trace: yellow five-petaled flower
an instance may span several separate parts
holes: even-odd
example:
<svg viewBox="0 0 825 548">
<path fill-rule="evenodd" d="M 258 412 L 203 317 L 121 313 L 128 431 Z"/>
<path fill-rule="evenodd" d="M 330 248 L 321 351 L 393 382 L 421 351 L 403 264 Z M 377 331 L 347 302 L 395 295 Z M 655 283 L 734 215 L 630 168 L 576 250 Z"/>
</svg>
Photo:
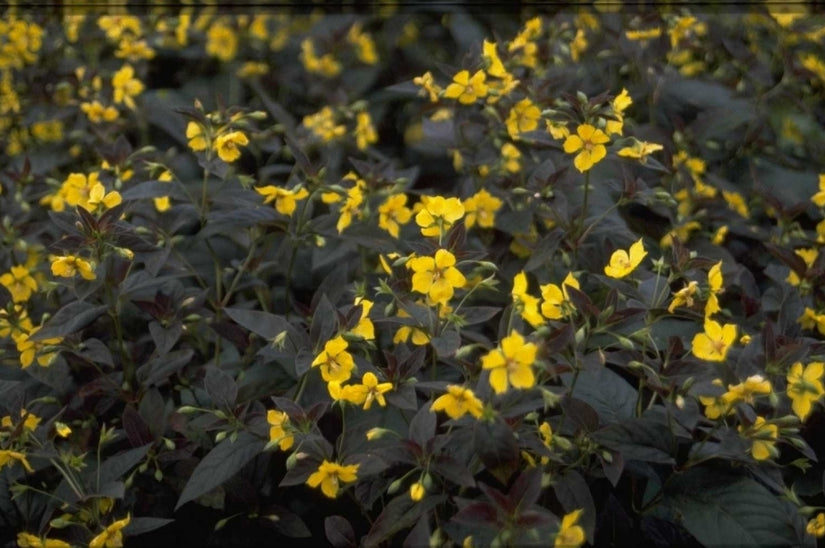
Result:
<svg viewBox="0 0 825 548">
<path fill-rule="evenodd" d="M 482 358 L 482 368 L 490 371 L 490 384 L 497 394 L 505 393 L 510 386 L 521 389 L 532 388 L 535 384 L 535 376 L 532 368 L 537 352 L 537 346 L 533 343 L 527 343 L 521 334 L 513 330 L 510 335 L 501 340 L 500 347 L 492 350 Z"/>
<path fill-rule="evenodd" d="M 787 394 L 792 400 L 792 408 L 795 414 L 799 417 L 800 421 L 804 421 L 810 413 L 814 402 L 818 401 L 825 393 L 825 387 L 823 387 L 822 378 L 825 373 L 825 365 L 821 362 L 812 362 L 805 366 L 800 362 L 796 362 L 791 367 L 787 375 Z"/>
<path fill-rule="evenodd" d="M 475 73 L 471 76 L 468 70 L 462 70 L 455 75 L 452 83 L 447 86 L 444 93 L 444 97 L 452 99 L 457 99 L 459 103 L 467 105 L 472 104 L 478 99 L 486 96 L 488 91 L 487 83 L 485 83 L 486 75 L 484 71 L 480 70 Z"/>
<path fill-rule="evenodd" d="M 214 147 L 221 160 L 230 163 L 238 159 L 241 155 L 240 146 L 246 146 L 249 142 L 247 137 L 242 131 L 232 131 L 232 132 L 221 134 L 215 140 Z"/>
<path fill-rule="evenodd" d="M 641 237 L 638 241 L 631 245 L 628 251 L 621 249 L 614 252 L 611 256 L 609 264 L 605 266 L 604 271 L 607 276 L 618 279 L 624 278 L 636 269 L 647 254 L 643 245 Z"/>
<path fill-rule="evenodd" d="M 330 498 L 336 498 L 339 492 L 341 483 L 350 483 L 357 480 L 358 464 L 343 465 L 325 460 L 319 466 L 317 471 L 310 475 L 306 482 L 310 487 L 317 488 L 319 484 L 324 495 Z"/>
<path fill-rule="evenodd" d="M 453 419 L 457 419 L 468 413 L 477 418 L 481 418 L 484 405 L 482 401 L 477 398 L 471 389 L 458 385 L 448 385 L 446 393 L 435 399 L 430 408 L 432 412 L 444 411 L 447 415 Z"/>
<path fill-rule="evenodd" d="M 704 360 L 720 362 L 725 361 L 729 350 L 733 344 L 736 338 L 737 328 L 736 324 L 726 324 L 722 325 L 712 320 L 707 319 L 704 324 L 704 332 L 698 333 L 694 336 L 692 343 L 692 353 L 697 357 Z"/>
<path fill-rule="evenodd" d="M 354 367 L 354 361 L 352 355 L 347 352 L 348 342 L 340 335 L 325 343 L 324 349 L 315 359 L 311 365 L 313 367 L 320 366 L 322 378 L 327 382 L 344 382 L 351 377 L 351 373 Z"/>
<path fill-rule="evenodd" d="M 567 137 L 563 144 L 564 151 L 569 154 L 577 154 L 574 160 L 574 165 L 579 171 L 583 173 L 589 170 L 606 156 L 606 147 L 603 145 L 611 139 L 601 130 L 589 124 L 583 124 L 578 126 L 575 136 L 572 134 Z"/>
<path fill-rule="evenodd" d="M 454 289 L 464 287 L 466 280 L 465 276 L 454 266 L 456 262 L 455 256 L 447 250 L 439 249 L 433 257 L 426 256 L 420 257 L 415 257 L 408 262 L 408 266 L 413 270 L 412 283 L 412 290 L 428 296 L 433 303 L 446 305 L 454 294 Z"/>
</svg>

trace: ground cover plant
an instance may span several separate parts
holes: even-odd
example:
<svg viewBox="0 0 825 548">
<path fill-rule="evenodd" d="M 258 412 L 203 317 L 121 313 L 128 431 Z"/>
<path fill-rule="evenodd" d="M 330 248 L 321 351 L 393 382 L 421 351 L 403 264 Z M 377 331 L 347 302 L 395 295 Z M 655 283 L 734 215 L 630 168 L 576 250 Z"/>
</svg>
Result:
<svg viewBox="0 0 825 548">
<path fill-rule="evenodd" d="M 825 330 L 825 18 L 808 7 L 759 4 L 745 8 L 633 7 L 598 2 L 580 9 L 383 6 L 373 11 L 285 8 L 239 12 L 207 7 L 5 9 L 0 24 L 0 541 L 7 546 L 244 546 L 262 542 L 315 546 L 625 546 L 814 545 L 825 535 L 824 454 Z"/>
</svg>

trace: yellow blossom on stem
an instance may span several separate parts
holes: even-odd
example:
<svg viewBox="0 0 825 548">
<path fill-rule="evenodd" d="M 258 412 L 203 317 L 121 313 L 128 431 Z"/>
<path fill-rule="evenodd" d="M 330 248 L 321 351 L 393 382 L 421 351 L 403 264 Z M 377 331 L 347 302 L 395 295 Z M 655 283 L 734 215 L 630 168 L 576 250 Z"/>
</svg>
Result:
<svg viewBox="0 0 825 548">
<path fill-rule="evenodd" d="M 811 535 L 817 538 L 825 537 L 825 513 L 819 512 L 813 519 L 809 520 L 806 526 L 806 532 Z"/>
<path fill-rule="evenodd" d="M 119 113 L 117 109 L 112 106 L 105 106 L 97 100 L 90 102 L 85 102 L 80 104 L 81 111 L 85 113 L 90 122 L 97 124 L 104 122 L 111 122 L 115 120 L 119 117 Z"/>
<path fill-rule="evenodd" d="M 568 317 L 576 310 L 568 295 L 567 286 L 573 287 L 575 289 L 581 289 L 578 281 L 570 271 L 560 286 L 553 284 L 547 284 L 540 286 L 542 296 L 541 313 L 546 319 L 557 320 Z"/>
<path fill-rule="evenodd" d="M 3 285 L 11 294 L 13 303 L 28 301 L 32 294 L 37 291 L 37 283 L 34 277 L 31 276 L 29 268 L 23 265 L 11 266 L 10 271 L 0 275 L 0 285 Z"/>
<path fill-rule="evenodd" d="M 246 146 L 249 142 L 247 137 L 242 131 L 232 131 L 232 132 L 221 134 L 215 139 L 214 148 L 221 160 L 230 163 L 238 159 L 241 155 L 240 146 Z"/>
<path fill-rule="evenodd" d="M 795 254 L 802 258 L 807 268 L 810 268 L 817 259 L 819 252 L 816 248 L 803 248 L 794 250 Z M 786 279 L 788 283 L 794 286 L 798 286 L 802 283 L 802 279 L 797 272 L 792 269 Z"/>
<path fill-rule="evenodd" d="M 712 320 L 706 319 L 704 325 L 704 332 L 698 333 L 694 337 L 692 343 L 692 351 L 693 355 L 700 359 L 720 362 L 726 359 L 728 351 L 735 341 L 737 328 L 736 324 L 726 324 L 723 326 Z"/>
<path fill-rule="evenodd" d="M 769 459 L 778 456 L 778 452 L 775 446 L 779 431 L 777 425 L 767 423 L 766 419 L 761 416 L 757 416 L 753 424 L 749 427 L 739 426 L 738 431 L 746 438 L 752 440 L 752 444 L 750 452 L 754 459 L 760 461 Z"/>
<path fill-rule="evenodd" d="M 825 395 L 825 387 L 823 387 L 822 378 L 825 373 L 825 365 L 821 362 L 812 362 L 803 367 L 802 362 L 796 362 L 791 367 L 787 375 L 787 395 L 792 401 L 792 409 L 803 423 L 811 411 L 813 404 Z"/>
<path fill-rule="evenodd" d="M 297 206 L 297 201 L 302 200 L 308 197 L 309 193 L 306 188 L 292 189 L 286 189 L 271 185 L 267 185 L 263 187 L 255 187 L 255 190 L 260 194 L 265 197 L 264 204 L 273 203 L 276 210 L 280 213 L 289 216 L 293 214 Z"/>
<path fill-rule="evenodd" d="M 586 540 L 586 536 L 583 528 L 577 523 L 584 509 L 578 509 L 563 516 L 559 531 L 556 535 L 554 543 L 554 548 L 577 548 L 583 545 Z"/>
<path fill-rule="evenodd" d="M 615 251 L 611 256 L 609 264 L 605 266 L 604 271 L 607 276 L 618 279 L 624 278 L 636 269 L 647 254 L 643 245 L 641 237 L 639 240 L 631 245 L 628 251 L 620 249 Z"/>
<path fill-rule="evenodd" d="M 521 271 L 514 276 L 513 283 L 513 288 L 511 292 L 511 296 L 516 310 L 524 320 L 534 327 L 538 327 L 544 323 L 544 319 L 539 312 L 539 299 L 528 292 L 528 280 L 525 272 Z"/>
<path fill-rule="evenodd" d="M 454 289 L 464 287 L 466 283 L 466 278 L 455 266 L 456 260 L 454 255 L 446 249 L 439 249 L 433 257 L 426 256 L 413 258 L 406 264 L 413 270 L 412 283 L 412 290 L 428 296 L 432 302 L 440 304 L 447 304 L 454 294 Z"/>
<path fill-rule="evenodd" d="M 312 368 L 319 365 L 322 377 L 326 382 L 344 382 L 350 378 L 355 365 L 352 355 L 346 351 L 349 343 L 340 335 L 324 343 L 324 349 L 314 360 L 311 364 Z"/>
<path fill-rule="evenodd" d="M 434 103 L 438 101 L 439 95 L 443 90 L 436 84 L 430 71 L 426 71 L 423 75 L 414 78 L 412 83 L 422 88 L 419 93 L 428 96 L 429 100 Z"/>
<path fill-rule="evenodd" d="M 200 124 L 194 121 L 189 121 L 186 128 L 185 134 L 188 140 L 188 145 L 191 150 L 197 152 L 209 148 L 207 129 Z"/>
<path fill-rule="evenodd" d="M 718 300 L 718 295 L 724 291 L 724 280 L 721 268 L 722 266 L 722 261 L 719 261 L 710 268 L 708 272 L 708 296 L 704 312 L 705 318 L 708 318 L 721 310 Z"/>
<path fill-rule="evenodd" d="M 541 110 L 528 98 L 524 98 L 513 106 L 510 111 L 506 123 L 507 131 L 511 138 L 516 139 L 523 133 L 535 130 L 541 117 Z"/>
<path fill-rule="evenodd" d="M 34 414 L 29 412 L 25 408 L 21 408 L 20 413 L 20 417 L 23 419 L 22 424 L 24 430 L 29 431 L 34 431 L 41 421 L 41 418 Z M 0 427 L 10 429 L 14 429 L 19 424 L 17 421 L 13 421 L 10 415 L 6 415 L 0 419 Z"/>
<path fill-rule="evenodd" d="M 633 138 L 633 142 L 631 146 L 622 148 L 617 152 L 618 156 L 640 160 L 639 161 L 643 164 L 647 164 L 647 156 L 654 152 L 662 150 L 663 146 L 659 144 L 642 141 Z"/>
<path fill-rule="evenodd" d="M 17 350 L 20 354 L 19 360 L 22 368 L 24 369 L 30 366 L 36 358 L 39 365 L 46 368 L 57 357 L 57 350 L 43 351 L 47 347 L 61 343 L 62 338 L 57 337 L 40 340 L 32 340 L 31 336 L 35 334 L 41 327 L 34 327 L 27 333 L 21 333 L 17 334 L 12 337 L 16 345 Z"/>
<path fill-rule="evenodd" d="M 690 281 L 686 286 L 673 294 L 673 298 L 668 308 L 668 313 L 673 313 L 675 309 L 681 306 L 692 307 L 694 302 L 694 297 L 698 288 L 698 282 L 694 281 Z"/>
<path fill-rule="evenodd" d="M 220 22 L 211 25 L 207 33 L 206 52 L 211 56 L 215 57 L 224 62 L 228 62 L 236 56 L 238 47 L 238 37 L 236 31 L 230 27 Z"/>
<path fill-rule="evenodd" d="M 805 329 L 816 329 L 821 335 L 825 335 L 825 314 L 818 313 L 809 307 L 805 307 L 803 314 L 797 321 Z"/>
<path fill-rule="evenodd" d="M 356 306 L 361 305 L 361 314 L 358 323 L 350 330 L 350 334 L 364 338 L 366 340 L 372 340 L 375 338 L 374 325 L 369 315 L 374 303 L 370 300 L 361 297 L 356 298 L 354 303 Z"/>
<path fill-rule="evenodd" d="M 123 544 L 122 530 L 130 523 L 130 515 L 127 515 L 126 518 L 116 521 L 108 526 L 99 534 L 93 538 L 89 545 L 89 548 L 121 548 Z"/>
<path fill-rule="evenodd" d="M 627 90 L 623 88 L 621 93 L 613 99 L 611 105 L 615 119 L 605 119 L 605 131 L 608 135 L 612 135 L 616 134 L 621 135 L 623 132 L 623 128 L 624 112 L 633 102 Z"/>
<path fill-rule="evenodd" d="M 116 104 L 124 103 L 130 109 L 134 109 L 136 105 L 133 98 L 140 94 L 144 89 L 144 84 L 138 79 L 134 77 L 134 70 L 132 65 L 126 64 L 114 74 L 112 79 L 113 97 Z"/>
<path fill-rule="evenodd" d="M 291 448 L 294 442 L 294 436 L 286 429 L 289 422 L 289 416 L 284 412 L 270 409 L 267 413 L 267 421 L 270 426 L 269 435 L 269 444 L 277 443 L 280 450 L 285 451 Z"/>
<path fill-rule="evenodd" d="M 429 343 L 430 337 L 426 330 L 421 327 L 412 325 L 402 325 L 396 332 L 393 338 L 393 343 L 398 344 L 409 340 L 415 345 L 420 346 Z M 401 318 L 407 318 L 411 317 L 410 314 L 403 309 L 398 309 L 397 316 Z"/>
<path fill-rule="evenodd" d="M 750 375 L 745 381 L 734 385 L 729 385 L 727 394 L 732 401 L 753 404 L 756 396 L 763 395 L 769 395 L 772 391 L 772 387 L 770 381 L 766 379 L 761 375 Z"/>
<path fill-rule="evenodd" d="M 389 196 L 378 208 L 379 217 L 378 222 L 380 228 L 386 231 L 395 238 L 399 238 L 400 227 L 408 223 L 412 217 L 412 210 L 406 207 L 407 199 L 407 195 L 402 193 Z"/>
<path fill-rule="evenodd" d="M 28 473 L 34 472 L 27 459 L 25 454 L 17 451 L 7 450 L 0 450 L 0 470 L 7 466 L 11 466 L 15 461 L 20 463 Z"/>
<path fill-rule="evenodd" d="M 475 103 L 477 99 L 486 97 L 488 90 L 486 82 L 486 73 L 480 70 L 476 72 L 471 76 L 468 70 L 462 70 L 453 76 L 453 82 L 447 86 L 444 93 L 444 97 L 458 100 L 459 103 L 467 105 Z"/>
<path fill-rule="evenodd" d="M 374 401 L 382 407 L 386 407 L 386 401 L 384 394 L 392 390 L 393 386 L 390 382 L 379 383 L 375 374 L 371 372 L 366 372 L 362 378 L 361 384 L 356 384 L 343 387 L 343 397 L 339 399 L 344 399 L 356 405 L 363 405 L 363 410 L 369 410 Z"/>
<path fill-rule="evenodd" d="M 465 226 L 469 229 L 477 224 L 482 228 L 493 228 L 495 223 L 495 214 L 500 209 L 503 204 L 502 200 L 492 195 L 486 189 L 482 189 L 462 202 L 465 212 Z"/>
<path fill-rule="evenodd" d="M 574 165 L 579 171 L 583 173 L 589 170 L 606 156 L 606 147 L 603 145 L 611 139 L 601 130 L 589 124 L 582 124 L 577 127 L 576 134 L 567 136 L 563 144 L 564 151 L 569 154 L 576 154 L 574 161 Z"/>
<path fill-rule="evenodd" d="M 19 548 L 71 548 L 70 544 L 62 540 L 49 538 L 44 538 L 25 532 L 20 532 L 17 536 L 17 544 Z"/>
<path fill-rule="evenodd" d="M 500 346 L 482 357 L 482 368 L 490 371 L 490 383 L 497 395 L 506 392 L 509 386 L 519 389 L 526 389 L 535 386 L 535 377 L 532 366 L 535 361 L 538 348 L 535 344 L 526 342 L 523 336 L 513 330 L 510 335 L 502 339 Z"/>
<path fill-rule="evenodd" d="M 73 255 L 57 256 L 52 260 L 51 269 L 53 275 L 61 277 L 73 277 L 79 274 L 82 277 L 87 280 L 94 280 L 96 277 L 92 263 L 82 258 Z"/>
<path fill-rule="evenodd" d="M 337 498 L 342 483 L 349 483 L 357 481 L 358 464 L 346 465 L 342 465 L 338 463 L 325 460 L 319 466 L 318 470 L 310 475 L 306 482 L 309 487 L 316 488 L 320 485 L 322 493 L 329 498 Z"/>
<path fill-rule="evenodd" d="M 356 145 L 358 149 L 362 151 L 366 150 L 369 145 L 377 142 L 378 136 L 369 113 L 365 111 L 361 111 L 356 116 L 356 127 L 354 132 L 356 140 Z"/>
<path fill-rule="evenodd" d="M 441 196 L 433 196 L 431 197 L 422 197 L 423 206 L 418 212 L 415 217 L 415 221 L 421 229 L 422 235 L 429 237 L 442 237 L 451 228 L 453 224 L 464 216 L 465 212 L 464 206 L 459 199 L 454 197 L 448 198 Z"/>
<path fill-rule="evenodd" d="M 505 78 L 508 74 L 501 61 L 498 55 L 497 49 L 497 45 L 495 42 L 491 42 L 485 39 L 483 40 L 482 53 L 482 57 L 487 66 L 486 71 L 489 76 L 500 78 Z"/>
<path fill-rule="evenodd" d="M 303 126 L 310 130 L 324 142 L 329 142 L 346 134 L 346 126 L 335 123 L 335 114 L 331 107 L 325 106 L 316 113 L 305 116 L 302 121 Z"/>
<path fill-rule="evenodd" d="M 483 403 L 475 395 L 471 389 L 458 385 L 448 385 L 446 393 L 435 399 L 430 408 L 432 412 L 444 411 L 447 415 L 453 419 L 458 419 L 468 413 L 477 418 L 482 417 Z"/>
<path fill-rule="evenodd" d="M 501 151 L 504 169 L 510 173 L 518 173 L 521 169 L 521 162 L 520 164 L 521 153 L 517 147 L 511 143 L 504 143 L 501 148 Z"/>
</svg>

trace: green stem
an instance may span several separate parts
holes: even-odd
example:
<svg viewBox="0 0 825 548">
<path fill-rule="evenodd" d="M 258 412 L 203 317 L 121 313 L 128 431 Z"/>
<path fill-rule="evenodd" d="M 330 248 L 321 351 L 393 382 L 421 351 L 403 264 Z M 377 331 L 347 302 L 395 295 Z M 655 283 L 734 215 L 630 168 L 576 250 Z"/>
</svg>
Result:
<svg viewBox="0 0 825 548">
<path fill-rule="evenodd" d="M 585 223 L 587 215 L 591 172 L 589 169 L 585 174 L 584 188 L 584 192 L 579 228 L 577 232 L 577 238 L 583 237 L 585 230 Z"/>
</svg>

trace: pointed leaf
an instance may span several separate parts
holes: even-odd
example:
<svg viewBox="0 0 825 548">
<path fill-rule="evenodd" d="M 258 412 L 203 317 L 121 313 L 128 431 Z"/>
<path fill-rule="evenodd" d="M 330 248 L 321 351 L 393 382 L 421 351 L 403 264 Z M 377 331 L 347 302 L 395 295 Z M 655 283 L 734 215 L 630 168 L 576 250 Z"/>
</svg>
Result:
<svg viewBox="0 0 825 548">
<path fill-rule="evenodd" d="M 90 324 L 105 313 L 107 307 L 103 305 L 96 306 L 84 301 L 73 301 L 62 308 L 58 311 L 45 323 L 43 327 L 30 337 L 33 340 L 41 340 L 58 337 L 63 337 L 78 331 Z"/>
<path fill-rule="evenodd" d="M 187 482 L 175 506 L 175 511 L 186 503 L 193 500 L 217 487 L 230 478 L 240 470 L 264 449 L 265 442 L 246 432 L 241 432 L 233 443 L 229 436 L 212 449 L 198 464 Z"/>
</svg>

